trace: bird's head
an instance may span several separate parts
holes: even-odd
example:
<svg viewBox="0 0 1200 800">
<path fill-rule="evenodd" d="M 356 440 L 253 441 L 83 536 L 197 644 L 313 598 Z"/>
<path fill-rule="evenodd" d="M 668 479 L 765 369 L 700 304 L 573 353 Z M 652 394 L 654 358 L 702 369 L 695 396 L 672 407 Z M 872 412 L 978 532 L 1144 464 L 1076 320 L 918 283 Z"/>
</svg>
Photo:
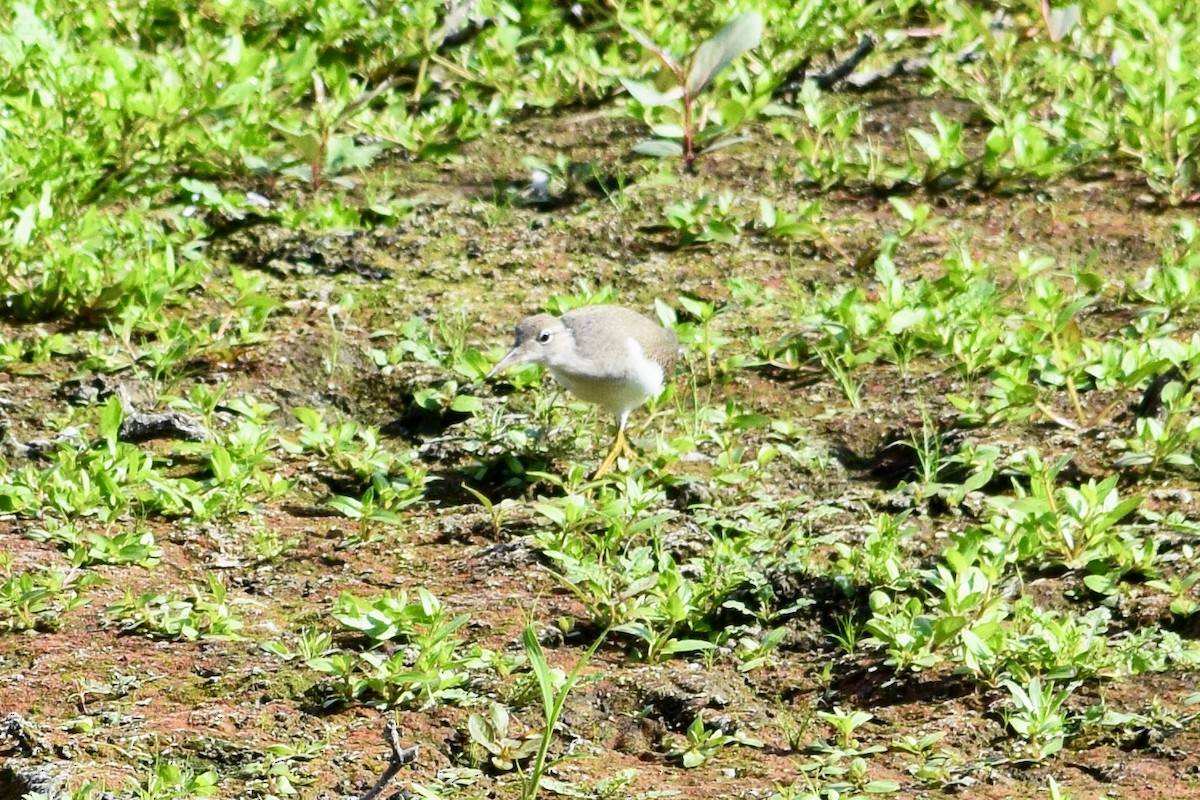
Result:
<svg viewBox="0 0 1200 800">
<path fill-rule="evenodd" d="M 531 362 L 546 365 L 558 363 L 567 358 L 574 345 L 572 334 L 559 318 L 546 314 L 538 314 L 524 318 L 516 327 L 513 346 L 488 374 L 488 379 L 513 366 Z"/>
</svg>

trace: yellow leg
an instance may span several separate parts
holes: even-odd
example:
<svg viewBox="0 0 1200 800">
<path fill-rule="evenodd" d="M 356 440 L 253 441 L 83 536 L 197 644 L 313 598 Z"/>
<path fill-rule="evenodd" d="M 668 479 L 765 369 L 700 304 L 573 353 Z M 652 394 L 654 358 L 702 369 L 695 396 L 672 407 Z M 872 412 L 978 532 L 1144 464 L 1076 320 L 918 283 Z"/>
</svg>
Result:
<svg viewBox="0 0 1200 800">
<path fill-rule="evenodd" d="M 612 469 L 616 462 L 619 456 L 624 455 L 628 458 L 633 458 L 633 453 L 625 438 L 622 428 L 618 427 L 616 438 L 608 454 L 592 477 L 593 480 L 600 478 Z"/>
<path fill-rule="evenodd" d="M 627 438 L 623 435 L 623 428 L 618 431 L 618 437 L 623 455 L 628 459 L 632 461 L 636 458 L 636 454 L 630 445 Z"/>
</svg>

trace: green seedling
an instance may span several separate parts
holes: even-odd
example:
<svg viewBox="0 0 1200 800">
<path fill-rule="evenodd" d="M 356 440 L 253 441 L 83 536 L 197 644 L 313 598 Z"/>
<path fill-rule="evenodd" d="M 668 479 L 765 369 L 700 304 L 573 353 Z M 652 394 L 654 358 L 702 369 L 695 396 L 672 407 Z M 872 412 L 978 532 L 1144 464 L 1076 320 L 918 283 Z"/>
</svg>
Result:
<svg viewBox="0 0 1200 800">
<path fill-rule="evenodd" d="M 111 619 L 127 632 L 139 631 L 153 638 L 178 641 L 215 640 L 237 641 L 245 638 L 240 632 L 244 624 L 234 611 L 234 603 L 227 600 L 227 589 L 215 574 L 208 574 L 207 591 L 192 586 L 190 596 L 185 597 L 177 593 L 161 593 L 147 592 L 136 596 L 127 589 L 123 599 L 109 606 L 107 610 Z"/>
<path fill-rule="evenodd" d="M 539 749 L 541 737 L 529 736 L 514 738 L 510 733 L 510 712 L 504 705 L 493 702 L 487 716 L 473 712 L 468 719 L 468 730 L 471 740 L 482 748 L 488 753 L 491 766 L 499 772 L 506 772 L 517 768 L 518 764 L 535 755 Z"/>
<path fill-rule="evenodd" d="M 0 631 L 53 630 L 58 627 L 65 612 L 85 605 L 88 601 L 83 595 L 84 590 L 99 581 L 98 576 L 82 574 L 75 570 L 68 573 L 49 568 L 12 574 L 11 557 L 0 552 Z"/>
<path fill-rule="evenodd" d="M 1190 617 L 1200 612 L 1200 602 L 1196 598 L 1195 588 L 1200 582 L 1200 572 L 1193 572 L 1185 576 L 1175 576 L 1166 580 L 1159 579 L 1148 581 L 1147 586 L 1168 594 L 1172 597 L 1169 609 L 1172 614 L 1178 617 Z"/>
<path fill-rule="evenodd" d="M 582 670 L 607 638 L 609 632 L 606 628 L 601 632 L 564 679 L 560 672 L 550 668 L 534 627 L 528 624 L 523 631 L 523 646 L 539 688 L 545 724 L 531 769 L 523 782 L 521 796 L 522 800 L 535 800 L 547 769 L 553 765 L 548 760 L 549 747 L 568 697 L 578 681 Z"/>
<path fill-rule="evenodd" d="M 385 147 L 381 144 L 359 145 L 353 136 L 335 136 L 334 131 L 359 109 L 357 102 L 351 99 L 352 86 L 343 73 L 338 75 L 339 80 L 333 86 L 334 92 L 330 92 L 320 72 L 314 70 L 311 76 L 313 100 L 310 117 L 295 128 L 272 121 L 271 126 L 284 138 L 299 157 L 300 164 L 284 170 L 280 174 L 306 179 L 314 190 L 319 189 L 330 176 L 334 176 L 331 182 L 337 182 L 346 188 L 353 187 L 352 183 L 336 176 L 340 173 L 368 167 Z"/>
<path fill-rule="evenodd" d="M 731 100 L 723 103 L 720 110 L 721 124 L 706 127 L 703 113 L 697 120 L 696 100 L 719 73 L 738 56 L 758 45 L 762 37 L 763 19 L 757 12 L 747 12 L 732 20 L 682 62 L 642 32 L 632 28 L 625 28 L 640 44 L 656 56 L 665 67 L 663 83 L 675 82 L 663 91 L 651 83 L 622 79 L 622 83 L 634 98 L 647 109 L 678 103 L 673 121 L 653 126 L 655 137 L 635 145 L 635 152 L 656 157 L 682 157 L 687 171 L 692 172 L 697 155 L 744 141 L 726 134 L 741 122 L 747 111 L 746 106 Z"/>
<path fill-rule="evenodd" d="M 439 704 L 464 702 L 475 697 L 464 688 L 470 679 L 469 670 L 481 668 L 495 661 L 492 652 L 467 645 L 454 634 L 469 620 L 467 614 L 451 618 L 437 598 L 421 587 L 412 601 L 404 590 L 370 600 L 345 593 L 337 601 L 333 616 L 346 629 L 363 635 L 370 648 L 363 652 L 330 651 L 326 638 L 301 642 L 295 654 L 279 642 L 267 643 L 264 649 L 286 658 L 308 653 L 321 653 L 306 660 L 306 666 L 331 677 L 330 694 L 324 701 L 328 706 L 364 701 L 379 709 L 432 707 Z M 397 650 L 389 645 L 393 642 L 401 646 Z"/>
<path fill-rule="evenodd" d="M 705 726 L 702 713 L 697 715 L 686 731 L 686 741 L 669 749 L 667 755 L 688 769 L 700 766 L 707 762 L 728 745 L 735 744 L 758 748 L 763 747 L 763 743 L 738 731 L 731 735 L 718 728 L 709 728 Z"/>
<path fill-rule="evenodd" d="M 1040 678 L 1034 677 L 1026 687 L 1007 680 L 1002 684 L 1010 693 L 1010 706 L 1003 712 L 1004 720 L 1013 732 L 1023 740 L 1025 751 L 1032 760 L 1040 761 L 1053 755 L 1061 749 L 1066 737 L 1068 720 L 1064 705 L 1078 685 L 1071 684 L 1061 689 L 1056 688 L 1052 683 L 1044 686 Z"/>
</svg>

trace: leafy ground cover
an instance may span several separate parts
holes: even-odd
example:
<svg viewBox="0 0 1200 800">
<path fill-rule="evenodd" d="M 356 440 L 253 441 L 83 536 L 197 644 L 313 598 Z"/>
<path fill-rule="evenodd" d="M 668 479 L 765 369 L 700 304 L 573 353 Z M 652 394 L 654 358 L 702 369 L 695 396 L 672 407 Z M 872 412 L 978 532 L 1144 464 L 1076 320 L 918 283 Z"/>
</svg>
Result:
<svg viewBox="0 0 1200 800">
<path fill-rule="evenodd" d="M 585 797 L 1193 797 L 1199 790 L 1200 474 L 1197 183 L 1200 10 L 1155 0 L 1069 5 L 913 0 L 736 4 L 374 3 L 196 2 L 24 0 L 0 9 L 0 432 L 0 797 L 140 798 Z M 600 481 L 588 480 L 609 438 L 608 420 L 530 368 L 485 383 L 521 315 L 619 301 L 672 325 L 688 354 L 671 387 L 632 421 L 640 458 Z"/>
</svg>

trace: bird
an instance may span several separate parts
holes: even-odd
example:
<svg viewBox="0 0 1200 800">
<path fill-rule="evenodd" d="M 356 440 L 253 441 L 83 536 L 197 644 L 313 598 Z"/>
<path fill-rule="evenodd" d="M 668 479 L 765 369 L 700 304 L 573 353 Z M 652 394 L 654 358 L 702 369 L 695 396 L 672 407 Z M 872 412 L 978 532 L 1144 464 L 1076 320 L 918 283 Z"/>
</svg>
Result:
<svg viewBox="0 0 1200 800">
<path fill-rule="evenodd" d="M 628 308 L 609 304 L 578 307 L 558 317 L 543 313 L 525 317 L 516 325 L 513 346 L 488 374 L 489 379 L 516 365 L 533 362 L 542 365 L 557 382 L 581 400 L 598 405 L 614 417 L 617 430 L 612 447 L 592 478 L 597 479 L 610 471 L 621 454 L 632 459 L 633 453 L 626 440 L 625 429 L 630 413 L 651 398 L 658 396 L 671 376 L 679 353 L 679 343 L 674 333 L 641 314 Z"/>
</svg>

